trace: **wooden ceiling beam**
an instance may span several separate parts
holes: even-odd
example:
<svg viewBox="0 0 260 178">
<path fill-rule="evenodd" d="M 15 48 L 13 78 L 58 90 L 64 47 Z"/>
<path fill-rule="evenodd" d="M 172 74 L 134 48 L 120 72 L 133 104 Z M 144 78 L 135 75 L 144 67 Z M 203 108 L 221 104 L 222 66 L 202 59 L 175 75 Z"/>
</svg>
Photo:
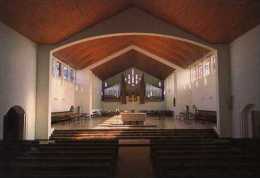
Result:
<svg viewBox="0 0 260 178">
<path fill-rule="evenodd" d="M 95 75 L 97 75 L 100 79 L 105 80 L 132 67 L 134 67 L 153 76 L 162 80 L 164 80 L 168 75 L 174 71 L 174 69 L 151 58 L 135 50 L 131 50 L 126 53 L 123 54 L 114 58 L 113 59 L 91 69 Z"/>
<path fill-rule="evenodd" d="M 180 52 L 175 48 L 171 48 L 171 47 L 165 45 L 165 43 L 159 43 L 156 41 L 150 41 L 144 44 L 140 43 L 137 45 L 139 45 L 143 48 L 148 50 L 149 51 L 153 51 L 154 53 L 158 53 L 155 51 L 161 51 L 161 54 L 165 54 L 163 55 L 165 56 L 169 55 L 168 56 L 166 59 L 170 60 L 173 57 L 174 57 L 174 61 L 169 61 L 172 62 L 183 67 L 185 67 L 187 63 L 185 60 L 188 59 L 186 60 L 190 59 L 184 54 Z M 159 47 L 161 48 L 156 48 Z"/>
<path fill-rule="evenodd" d="M 91 59 L 89 60 L 82 60 L 82 61 L 79 66 L 80 66 L 80 69 L 85 68 L 83 67 L 89 66 L 97 62 L 98 62 L 108 56 L 112 55 L 112 54 L 125 48 L 129 45 L 125 44 L 122 44 L 124 45 L 120 45 L 116 47 L 113 47 L 113 48 L 106 51 L 106 53 L 96 53 L 97 55 Z"/>
<path fill-rule="evenodd" d="M 79 69 L 86 67 L 95 63 L 118 51 L 131 45 L 135 45 L 139 47 L 165 59 L 173 63 L 182 67 L 186 67 L 192 63 L 197 59 L 202 56 L 203 56 L 209 52 L 209 50 L 186 42 L 180 41 L 173 39 L 163 37 L 143 35 L 125 35 L 123 36 L 118 36 L 102 38 L 83 42 L 60 50 L 55 52 L 54 55 L 64 62 L 71 63 Z"/>
<path fill-rule="evenodd" d="M 184 68 L 186 67 L 186 63 L 184 62 L 184 58 L 183 58 L 179 56 L 173 52 L 168 53 L 170 52 L 164 50 L 157 46 L 148 46 L 136 44 L 139 48 L 142 48 L 151 53 L 156 54 L 156 55 L 161 57 L 166 60 L 168 60 L 168 61 L 177 65 Z"/>
</svg>

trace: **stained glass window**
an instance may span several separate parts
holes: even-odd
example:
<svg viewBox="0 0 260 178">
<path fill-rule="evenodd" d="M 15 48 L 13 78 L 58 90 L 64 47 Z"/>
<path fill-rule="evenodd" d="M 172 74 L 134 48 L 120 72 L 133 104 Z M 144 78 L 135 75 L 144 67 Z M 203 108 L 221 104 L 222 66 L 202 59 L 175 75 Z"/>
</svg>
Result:
<svg viewBox="0 0 260 178">
<path fill-rule="evenodd" d="M 216 64 L 217 56 L 215 55 L 211 55 L 213 56 L 210 56 L 203 61 L 190 67 L 190 78 L 191 82 L 193 82 L 200 79 L 204 76 L 204 77 L 210 75 L 210 74 L 215 72 L 216 68 Z"/>
<path fill-rule="evenodd" d="M 126 72 L 125 75 L 126 76 L 125 79 L 129 85 L 133 87 L 137 85 L 138 85 L 138 84 L 141 79 L 141 77 L 139 77 L 139 73 L 138 75 L 135 70 L 133 69 L 135 68 L 132 68 Z"/>
<path fill-rule="evenodd" d="M 70 69 L 70 81 L 74 82 L 75 78 L 75 71 L 72 69 Z"/>
<path fill-rule="evenodd" d="M 67 66 L 63 66 L 63 78 L 66 80 L 70 79 L 69 78 L 69 70 Z"/>
<path fill-rule="evenodd" d="M 208 76 L 210 73 L 210 60 L 206 60 L 204 63 L 204 76 Z"/>
<path fill-rule="evenodd" d="M 193 67 L 192 70 L 192 82 L 193 82 L 198 79 L 196 78 L 197 76 L 196 70 L 197 72 L 196 67 Z"/>
<path fill-rule="evenodd" d="M 203 64 L 199 64 L 198 69 L 198 79 L 202 78 L 203 76 Z"/>
<path fill-rule="evenodd" d="M 214 56 L 211 56 L 211 68 L 212 72 L 215 72 L 216 70 L 216 55 L 212 55 Z"/>
<path fill-rule="evenodd" d="M 53 60 L 53 76 L 56 77 L 60 77 L 62 73 L 61 69 L 62 67 L 61 63 L 55 60 Z"/>
</svg>

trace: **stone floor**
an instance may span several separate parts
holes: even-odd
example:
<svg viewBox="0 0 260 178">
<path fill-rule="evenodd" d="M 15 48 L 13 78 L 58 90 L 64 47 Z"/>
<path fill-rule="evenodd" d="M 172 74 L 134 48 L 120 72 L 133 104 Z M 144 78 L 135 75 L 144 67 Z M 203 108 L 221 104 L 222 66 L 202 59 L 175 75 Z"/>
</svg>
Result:
<svg viewBox="0 0 260 178">
<path fill-rule="evenodd" d="M 112 129 L 116 128 L 135 129 L 139 128 L 154 129 L 206 129 L 215 127 L 215 124 L 207 122 L 198 121 L 190 120 L 177 120 L 171 117 L 165 117 L 161 118 L 157 117 L 147 117 L 146 122 L 145 120 L 144 126 L 140 127 L 124 126 L 121 121 L 120 116 L 115 116 L 111 117 L 105 117 L 87 118 L 83 118 L 75 120 L 63 122 L 52 124 L 52 128 L 57 129 L 69 129 L 67 130 L 74 129 Z"/>
</svg>

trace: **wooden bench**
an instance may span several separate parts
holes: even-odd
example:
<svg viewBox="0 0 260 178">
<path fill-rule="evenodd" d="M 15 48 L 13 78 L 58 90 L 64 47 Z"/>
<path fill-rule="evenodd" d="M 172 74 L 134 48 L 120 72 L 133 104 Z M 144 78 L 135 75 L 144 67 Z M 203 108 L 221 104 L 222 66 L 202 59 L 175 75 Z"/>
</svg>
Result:
<svg viewBox="0 0 260 178">
<path fill-rule="evenodd" d="M 32 143 L 29 149 L 23 150 L 17 155 L 9 159 L 7 166 L 8 167 L 4 166 L 6 163 L 0 161 L 0 176 L 7 177 L 50 177 L 87 177 L 91 178 L 102 177 L 114 177 L 117 159 L 118 149 L 118 140 L 107 140 L 109 141 L 101 140 L 93 140 L 86 142 L 87 141 L 82 142 L 78 141 L 68 142 L 53 142 L 46 144 Z M 1 167 L 9 171 L 1 172 Z M 27 147 L 30 144 L 26 144 Z M 0 143 L 0 148 L 2 146 Z M 22 143 L 19 145 L 23 145 Z"/>
<path fill-rule="evenodd" d="M 224 139 L 218 138 L 216 139 L 183 140 L 180 144 L 176 139 L 160 140 L 151 140 L 151 155 L 154 172 L 157 178 L 178 177 L 230 177 L 234 178 L 238 176 L 247 177 L 253 176 L 258 177 L 260 174 L 260 150 L 259 152 L 260 144 L 260 140 L 231 139 Z M 253 143 L 254 150 L 252 150 L 252 145 Z"/>
<path fill-rule="evenodd" d="M 80 117 L 80 114 L 78 113 L 76 113 L 72 111 L 63 111 L 61 112 L 52 112 L 51 115 L 51 122 L 54 123 L 65 121 L 71 120 L 76 118 Z"/>
<path fill-rule="evenodd" d="M 199 109 L 195 115 L 195 120 L 199 120 L 204 121 L 216 123 L 217 121 L 217 115 L 216 111 L 200 110 Z"/>
<path fill-rule="evenodd" d="M 146 116 L 157 117 L 155 116 L 164 117 L 173 117 L 174 115 L 174 111 L 168 110 L 140 110 L 140 112 L 145 113 L 148 115 Z"/>
</svg>

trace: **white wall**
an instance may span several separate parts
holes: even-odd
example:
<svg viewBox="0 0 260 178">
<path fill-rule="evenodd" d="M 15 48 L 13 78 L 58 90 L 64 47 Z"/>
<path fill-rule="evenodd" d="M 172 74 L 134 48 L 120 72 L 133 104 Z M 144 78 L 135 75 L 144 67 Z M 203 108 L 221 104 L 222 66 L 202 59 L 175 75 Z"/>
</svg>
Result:
<svg viewBox="0 0 260 178">
<path fill-rule="evenodd" d="M 94 110 L 101 110 L 101 93 L 102 81 L 97 77 L 88 69 L 85 69 L 77 71 L 75 83 L 63 79 L 59 77 L 58 78 L 51 75 L 52 84 L 51 85 L 52 90 L 51 101 L 51 111 L 54 112 L 64 111 L 69 110 L 72 105 L 76 107 L 80 105 L 81 112 L 86 113 L 90 113 Z"/>
<path fill-rule="evenodd" d="M 102 85 L 102 81 L 96 76 L 91 72 L 91 76 L 92 90 L 92 95 L 91 93 L 92 99 L 92 110 L 100 110 L 102 106 L 101 103 L 101 97 Z"/>
<path fill-rule="evenodd" d="M 190 73 L 190 69 L 178 69 L 173 72 L 175 73 L 171 75 L 165 80 L 166 98 L 166 107 L 168 108 L 173 106 L 173 97 L 176 96 L 176 107 L 174 107 L 176 114 L 185 110 L 185 106 L 187 105 L 191 106 L 195 104 L 198 109 L 205 110 L 210 110 L 217 111 L 217 80 L 216 71 L 210 73 L 210 75 L 201 78 L 194 82 L 191 82 Z M 201 63 L 206 58 L 204 58 L 194 63 Z M 173 88 L 170 93 L 168 91 L 172 86 Z M 190 65 L 193 66 L 194 64 Z"/>
<path fill-rule="evenodd" d="M 75 94 L 76 105 L 80 106 L 81 110 L 81 112 L 88 113 L 90 113 L 91 108 L 90 105 L 91 98 L 90 97 L 90 85 L 91 81 L 90 76 L 90 71 L 86 69 L 81 70 L 77 71 L 76 80 L 76 85 L 77 83 Z"/>
<path fill-rule="evenodd" d="M 76 106 L 80 106 L 81 110 L 81 112 L 87 113 L 91 113 L 94 110 L 100 110 L 101 108 L 101 93 L 102 81 L 93 74 L 88 68 L 81 70 L 77 71 L 76 81 L 77 85 L 75 93 L 76 94 L 75 99 Z"/>
<path fill-rule="evenodd" d="M 191 105 L 192 101 L 192 92 L 190 86 L 190 77 L 189 70 L 179 69 L 178 69 L 175 71 L 176 75 L 176 105 L 175 110 L 176 114 L 180 114 L 179 113 L 184 111 L 186 105 Z"/>
<path fill-rule="evenodd" d="M 230 52 L 231 56 L 232 78 L 232 84 L 233 106 L 233 136 L 238 137 L 241 135 L 240 125 L 240 121 L 241 117 L 240 114 L 244 107 L 248 104 L 255 104 L 255 109 L 260 110 L 260 50 L 260 24 L 257 27 L 232 42 L 230 46 L 231 48 Z"/>
<path fill-rule="evenodd" d="M 216 111 L 217 107 L 216 102 L 216 88 L 217 90 L 216 83 L 216 77 L 215 73 L 212 75 L 210 75 L 202 79 L 197 81 L 195 84 L 191 85 L 192 95 L 192 104 L 194 104 L 200 109 L 205 110 Z"/>
<path fill-rule="evenodd" d="M 75 81 L 65 80 L 62 75 L 61 77 L 58 76 L 54 76 L 52 71 L 50 75 L 51 83 L 51 112 L 55 112 L 68 111 L 72 105 L 73 106 L 76 107 L 75 98 Z M 51 62 L 53 66 L 58 60 L 62 65 L 62 71 L 63 69 L 63 65 L 68 66 L 66 67 L 72 68 L 66 64 L 63 63 L 57 59 L 58 58 L 53 57 Z"/>
<path fill-rule="evenodd" d="M 174 110 L 175 107 L 173 105 L 173 100 L 176 95 L 176 87 L 175 74 L 174 72 L 168 76 L 165 80 L 164 82 L 165 96 L 165 106 L 167 110 Z"/>
<path fill-rule="evenodd" d="M 52 77 L 52 83 L 51 87 L 52 87 L 51 106 L 51 112 L 69 111 L 67 110 L 69 110 L 71 106 L 75 106 L 75 87 L 74 83 L 70 82 L 70 81 L 59 78 Z"/>
<path fill-rule="evenodd" d="M 34 139 L 35 135 L 35 115 L 36 93 L 36 52 L 37 48 L 36 44 L 27 39 L 0 22 L 0 84 L 1 82 L 0 91 L 0 140 L 3 135 L 3 115 L 7 112 L 9 108 L 15 105 L 19 105 L 25 109 L 27 119 L 26 126 L 27 127 L 26 134 L 26 139 Z"/>
</svg>

